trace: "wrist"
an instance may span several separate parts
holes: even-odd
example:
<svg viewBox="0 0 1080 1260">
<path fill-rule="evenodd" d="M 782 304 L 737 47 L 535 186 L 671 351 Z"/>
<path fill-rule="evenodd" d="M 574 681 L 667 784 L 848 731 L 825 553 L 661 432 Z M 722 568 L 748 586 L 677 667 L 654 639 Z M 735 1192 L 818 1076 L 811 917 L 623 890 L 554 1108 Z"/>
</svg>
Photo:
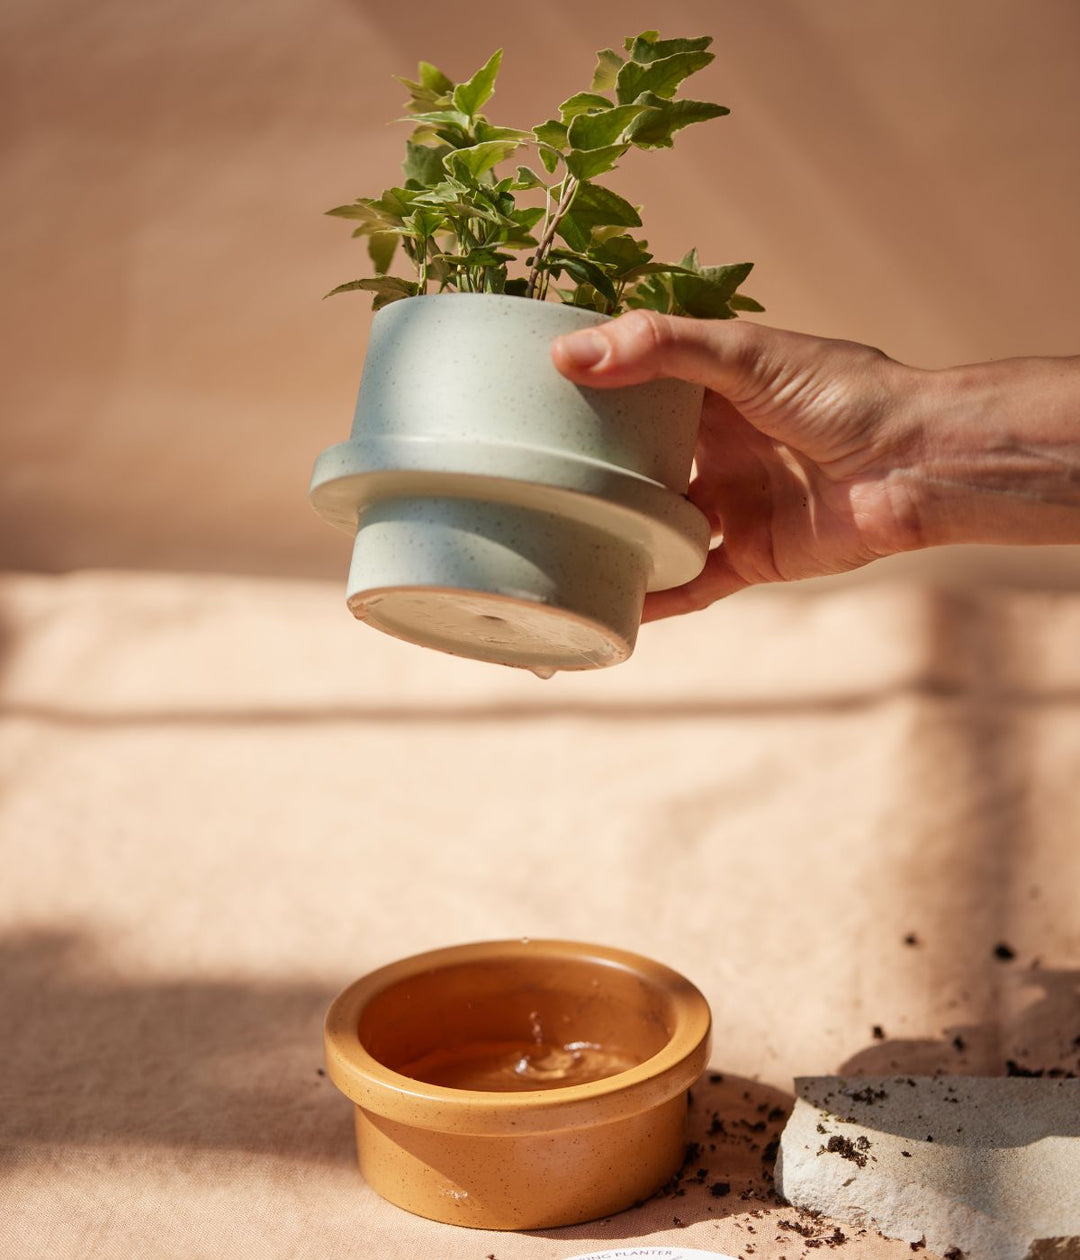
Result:
<svg viewBox="0 0 1080 1260">
<path fill-rule="evenodd" d="M 907 459 L 890 477 L 892 497 L 902 505 L 910 548 L 957 543 L 1030 544 L 1080 542 L 1080 359 L 1031 358 L 931 371 L 909 369 L 906 415 Z"/>
</svg>

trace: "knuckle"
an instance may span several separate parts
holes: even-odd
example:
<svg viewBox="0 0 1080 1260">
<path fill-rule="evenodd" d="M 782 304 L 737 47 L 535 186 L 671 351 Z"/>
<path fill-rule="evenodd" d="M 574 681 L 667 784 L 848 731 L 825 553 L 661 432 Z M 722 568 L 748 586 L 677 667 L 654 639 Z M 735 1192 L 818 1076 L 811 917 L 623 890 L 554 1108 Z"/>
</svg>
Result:
<svg viewBox="0 0 1080 1260">
<path fill-rule="evenodd" d="M 675 337 L 670 318 L 654 311 L 646 310 L 635 310 L 623 315 L 618 322 L 621 326 L 620 330 L 628 348 L 636 357 L 654 354 L 662 351 L 674 342 Z"/>
<path fill-rule="evenodd" d="M 731 322 L 730 327 L 725 328 L 725 335 L 728 340 L 728 353 L 733 367 L 748 378 L 753 377 L 761 367 L 765 354 L 765 338 L 759 326 L 739 320 Z"/>
</svg>

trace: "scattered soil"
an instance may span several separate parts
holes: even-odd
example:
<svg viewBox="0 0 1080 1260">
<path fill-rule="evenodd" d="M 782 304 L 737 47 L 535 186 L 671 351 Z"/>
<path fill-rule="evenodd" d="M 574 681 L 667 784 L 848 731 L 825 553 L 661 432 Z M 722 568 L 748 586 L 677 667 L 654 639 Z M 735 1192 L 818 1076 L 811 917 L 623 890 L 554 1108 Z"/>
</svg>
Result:
<svg viewBox="0 0 1080 1260">
<path fill-rule="evenodd" d="M 869 1141 L 863 1134 L 853 1140 L 843 1136 L 834 1134 L 829 1138 L 828 1143 L 819 1148 L 818 1155 L 829 1153 L 835 1154 L 854 1163 L 861 1168 L 865 1166 L 869 1157 L 867 1153 L 871 1145 Z"/>
</svg>

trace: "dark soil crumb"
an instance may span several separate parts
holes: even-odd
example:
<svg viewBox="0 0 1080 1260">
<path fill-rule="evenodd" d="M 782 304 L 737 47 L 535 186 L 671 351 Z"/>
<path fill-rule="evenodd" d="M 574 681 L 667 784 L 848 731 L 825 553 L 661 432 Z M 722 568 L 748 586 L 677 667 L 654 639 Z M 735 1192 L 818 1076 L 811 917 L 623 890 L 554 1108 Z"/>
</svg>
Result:
<svg viewBox="0 0 1080 1260">
<path fill-rule="evenodd" d="M 674 1215 L 673 1220 L 673 1226 L 677 1228 L 686 1228 L 687 1226 L 685 1222 L 680 1218 Z"/>
<path fill-rule="evenodd" d="M 887 1092 L 883 1089 L 876 1090 L 869 1086 L 866 1087 L 849 1095 L 851 1100 L 871 1104 L 888 1098 Z"/>
<path fill-rule="evenodd" d="M 709 1136 L 727 1136 L 727 1131 L 723 1121 L 718 1114 L 713 1116 L 707 1131 Z"/>
<path fill-rule="evenodd" d="M 876 1024 L 872 1028 L 872 1036 L 874 1040 L 882 1041 L 886 1039 L 886 1034 L 882 1025 Z"/>
<path fill-rule="evenodd" d="M 966 1048 L 966 1042 L 959 1034 L 952 1039 L 953 1047 L 959 1052 L 963 1052 Z"/>
<path fill-rule="evenodd" d="M 919 945 L 919 939 L 916 934 L 913 932 L 905 935 L 903 939 L 904 946 L 915 947 Z"/>
<path fill-rule="evenodd" d="M 999 961 L 1006 962 L 1013 961 L 1016 957 L 1016 953 L 1014 949 L 1006 943 L 1000 942 L 993 948 L 993 957 Z"/>
<path fill-rule="evenodd" d="M 814 1249 L 825 1246 L 833 1248 L 846 1244 L 849 1239 L 837 1226 L 827 1233 L 816 1223 L 820 1213 L 804 1212 L 800 1213 L 805 1220 L 801 1221 L 782 1219 L 778 1221 L 779 1227 L 795 1233 L 804 1239 L 804 1247 Z"/>
<path fill-rule="evenodd" d="M 723 1074 L 715 1072 L 709 1074 L 708 1080 L 712 1084 L 722 1084 L 725 1078 Z"/>
<path fill-rule="evenodd" d="M 914 1252 L 925 1249 L 926 1245 L 925 1237 L 916 1242 L 913 1242 L 909 1244 L 911 1250 Z"/>
<path fill-rule="evenodd" d="M 784 1119 L 787 1113 L 784 1108 L 777 1106 L 770 1110 L 766 1118 L 771 1123 L 776 1123 Z"/>
<path fill-rule="evenodd" d="M 944 1252 L 944 1260 L 963 1260 L 964 1254 L 958 1247 L 951 1247 Z"/>
<path fill-rule="evenodd" d="M 709 1193 L 714 1197 L 720 1198 L 729 1195 L 731 1190 L 730 1183 L 718 1181 L 713 1183 L 709 1187 Z"/>
<path fill-rule="evenodd" d="M 900 1153 L 902 1157 L 910 1158 L 912 1157 L 910 1152 L 902 1149 Z"/>
<path fill-rule="evenodd" d="M 321 1077 L 326 1077 L 326 1072 L 324 1068 L 320 1067 L 316 1069 L 316 1074 Z"/>
<path fill-rule="evenodd" d="M 1038 1078 L 1046 1077 L 1052 1079 L 1076 1079 L 1076 1073 L 1060 1068 L 1028 1068 L 1011 1059 L 1006 1061 L 1006 1074 L 1011 1077 Z"/>
<path fill-rule="evenodd" d="M 760 1133 L 764 1132 L 767 1126 L 764 1120 L 753 1122 L 743 1119 L 741 1119 L 736 1122 L 742 1127 L 753 1133 Z"/>
<path fill-rule="evenodd" d="M 818 1154 L 827 1153 L 837 1154 L 854 1163 L 861 1168 L 865 1166 L 868 1158 L 866 1153 L 870 1148 L 870 1142 L 863 1134 L 853 1140 L 839 1135 L 832 1135 L 827 1144 L 819 1148 Z"/>
</svg>

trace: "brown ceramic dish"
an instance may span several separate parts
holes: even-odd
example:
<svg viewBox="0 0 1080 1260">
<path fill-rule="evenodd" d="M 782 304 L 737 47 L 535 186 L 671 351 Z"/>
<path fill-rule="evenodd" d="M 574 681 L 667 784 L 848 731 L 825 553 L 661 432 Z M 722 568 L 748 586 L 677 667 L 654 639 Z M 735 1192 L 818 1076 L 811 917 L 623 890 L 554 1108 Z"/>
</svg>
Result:
<svg viewBox="0 0 1080 1260">
<path fill-rule="evenodd" d="M 354 1104 L 360 1172 L 380 1195 L 413 1213 L 448 1223 L 488 1229 L 530 1229 L 574 1224 L 618 1211 L 651 1194 L 679 1168 L 684 1150 L 687 1090 L 707 1066 L 711 1017 L 704 997 L 687 979 L 660 964 L 621 950 L 569 942 L 519 940 L 458 946 L 415 956 L 373 972 L 341 993 L 328 1012 L 325 1034 L 328 1074 Z"/>
</svg>

